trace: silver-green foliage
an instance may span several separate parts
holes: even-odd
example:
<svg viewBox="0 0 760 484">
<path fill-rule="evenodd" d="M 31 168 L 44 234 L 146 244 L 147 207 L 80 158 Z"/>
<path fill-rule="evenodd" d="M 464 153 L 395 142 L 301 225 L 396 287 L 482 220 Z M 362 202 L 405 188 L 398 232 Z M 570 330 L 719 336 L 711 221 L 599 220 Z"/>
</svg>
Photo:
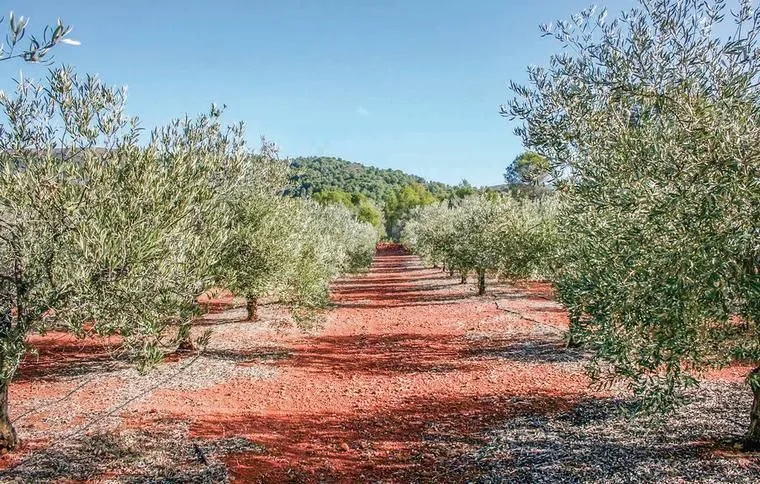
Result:
<svg viewBox="0 0 760 484">
<path fill-rule="evenodd" d="M 54 324 L 66 326 L 82 335 L 85 327 L 101 334 L 120 334 L 131 352 L 152 361 L 176 345 L 177 327 L 185 328 L 197 311 L 196 296 L 218 281 L 245 295 L 283 294 L 310 304 L 326 298 L 327 284 L 340 274 L 369 265 L 377 235 L 370 225 L 359 222 L 346 210 L 282 197 L 287 170 L 267 143 L 259 154 L 251 154 L 245 146 L 242 126 L 221 127 L 218 109 L 196 119 L 185 118 L 153 132 L 146 146 L 140 146 L 138 122 L 124 116 L 124 91 L 108 88 L 93 77 L 80 78 L 67 68 L 53 71 L 45 86 L 22 80 L 14 97 L 2 95 L 0 101 L 5 117 L 0 134 L 2 169 L 0 176 L 0 304 L 3 321 L 1 378 L 9 379 L 17 367 L 27 333 Z"/>
<path fill-rule="evenodd" d="M 508 279 L 547 277 L 550 272 L 556 249 L 555 200 L 550 197 L 538 200 L 516 200 L 510 197 L 472 196 L 459 201 L 421 207 L 414 211 L 404 230 L 402 241 L 406 247 L 422 256 L 430 263 L 441 264 L 464 275 L 474 270 L 479 276 L 492 271 Z"/>
<path fill-rule="evenodd" d="M 454 232 L 452 210 L 447 202 L 419 207 L 414 209 L 404 227 L 401 239 L 402 244 L 408 249 L 422 256 L 426 262 L 437 266 L 441 264 L 452 268 L 454 262 L 452 256 L 451 249 L 454 242 Z"/>
<path fill-rule="evenodd" d="M 290 293 L 295 301 L 302 307 L 311 308 L 323 306 L 327 301 L 329 283 L 337 277 L 343 274 L 360 270 L 369 266 L 374 255 L 376 242 L 379 238 L 379 232 L 370 223 L 358 221 L 353 213 L 343 205 L 323 205 L 308 199 L 304 200 L 295 199 L 290 201 L 294 208 L 292 212 L 300 225 L 297 246 L 298 255 L 290 273 Z"/>
<path fill-rule="evenodd" d="M 41 37 L 36 37 L 32 35 L 27 36 L 27 27 L 30 19 L 23 16 L 17 17 L 11 11 L 7 18 L 8 32 L 5 37 L 6 43 L 0 43 L 0 62 L 12 59 L 21 59 L 25 61 L 35 63 L 50 60 L 50 51 L 60 43 L 67 43 L 73 45 L 79 45 L 78 41 L 71 40 L 67 37 L 72 28 L 63 24 L 60 18 L 55 26 L 46 26 Z M 29 41 L 26 47 L 20 47 L 25 38 Z M 0 25 L 6 19 L 0 18 Z"/>
<path fill-rule="evenodd" d="M 500 212 L 496 226 L 491 230 L 496 246 L 494 250 L 497 255 L 497 268 L 500 274 L 508 280 L 529 279 L 547 279 L 552 277 L 556 265 L 559 242 L 557 227 L 558 199 L 553 196 L 544 196 L 535 200 L 517 200 L 510 198 L 502 199 Z"/>
<path fill-rule="evenodd" d="M 249 158 L 251 162 L 244 181 L 235 191 L 228 208 L 232 215 L 231 234 L 223 250 L 224 254 L 219 270 L 221 284 L 248 299 L 250 311 L 255 311 L 255 301 L 260 297 L 275 296 L 295 309 L 313 309 L 326 304 L 329 283 L 341 274 L 358 270 L 370 265 L 378 235 L 370 224 L 359 221 L 353 213 L 344 206 L 324 206 L 308 199 L 293 199 L 282 196 L 287 182 L 287 165 L 278 159 L 272 146 L 265 143 L 260 154 Z"/>
<path fill-rule="evenodd" d="M 221 283 L 247 296 L 276 294 L 295 307 L 312 308 L 326 302 L 328 283 L 344 272 L 357 270 L 370 264 L 378 234 L 370 224 L 360 222 L 346 209 L 282 197 L 288 167 L 278 160 L 271 145 L 265 143 L 260 153 L 251 153 L 245 145 L 243 125 L 221 126 L 218 109 L 194 119 L 185 118 L 153 131 L 146 143 L 141 144 L 139 122 L 124 113 L 124 91 L 107 87 L 92 76 L 79 77 L 68 68 L 53 70 L 44 84 L 21 80 L 14 95 L 0 93 L 0 378 L 0 447 L 13 448 L 16 439 L 7 417 L 7 388 L 26 350 L 26 335 L 55 327 L 79 334 L 120 335 L 125 352 L 146 365 L 189 340 L 189 326 L 198 311 L 197 296 L 211 285 Z"/>
<path fill-rule="evenodd" d="M 563 242 L 562 265 L 557 280 L 560 296 L 570 310 L 573 334 L 595 352 L 592 376 L 601 381 L 625 380 L 650 409 L 665 410 L 678 400 L 682 388 L 695 384 L 695 374 L 707 367 L 727 363 L 738 352 L 755 358 L 759 355 L 757 326 L 760 306 L 760 108 L 760 46 L 757 41 L 760 16 L 750 1 L 742 0 L 732 19 L 735 29 L 730 38 L 718 36 L 728 14 L 724 1 L 641 0 L 639 6 L 610 21 L 605 11 L 586 10 L 566 21 L 542 28 L 563 49 L 546 66 L 529 68 L 529 87 L 512 85 L 517 96 L 502 111 L 525 122 L 517 131 L 528 146 L 552 160 L 557 175 L 565 180 L 559 231 Z"/>
<path fill-rule="evenodd" d="M 128 349 L 145 362 L 156 358 L 172 344 L 165 340 L 170 328 L 186 324 L 195 312 L 194 299 L 211 280 L 226 235 L 227 215 L 221 206 L 239 178 L 246 155 L 240 126 L 224 129 L 219 125 L 216 114 L 178 121 L 154 132 L 146 146 L 138 145 L 138 122 L 123 115 L 124 92 L 108 88 L 93 77 L 80 78 L 67 68 L 53 71 L 44 87 L 22 80 L 15 96 L 0 95 L 4 119 L 0 136 L 0 279 L 0 311 L 7 321 L 0 336 L 3 381 L 11 377 L 23 352 L 25 335 L 32 330 L 43 330 L 50 325 L 63 325 L 81 334 L 87 328 L 101 334 L 120 334 Z"/>
<path fill-rule="evenodd" d="M 289 261 L 296 256 L 297 226 L 292 209 L 281 196 L 281 192 L 286 183 L 287 166 L 277 158 L 274 146 L 264 142 L 261 153 L 248 157 L 241 183 L 232 191 L 225 208 L 230 215 L 229 236 L 222 248 L 223 255 L 217 268 L 218 282 L 234 292 L 253 299 L 281 291 L 285 285 Z"/>
</svg>

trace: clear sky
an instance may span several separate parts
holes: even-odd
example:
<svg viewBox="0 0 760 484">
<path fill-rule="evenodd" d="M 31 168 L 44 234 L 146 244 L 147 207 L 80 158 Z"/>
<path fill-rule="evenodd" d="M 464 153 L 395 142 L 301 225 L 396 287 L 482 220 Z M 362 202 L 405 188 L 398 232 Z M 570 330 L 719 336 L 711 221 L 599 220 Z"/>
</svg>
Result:
<svg viewBox="0 0 760 484">
<path fill-rule="evenodd" d="M 476 185 L 501 184 L 505 166 L 522 150 L 521 142 L 512 132 L 513 124 L 498 115 L 499 105 L 509 97 L 508 80 L 524 81 L 527 64 L 544 64 L 559 44 L 540 35 L 537 25 L 568 16 L 590 5 L 590 0 L 256 0 L 178 1 L 43 0 L 35 2 L 4 1 L 2 9 L 31 17 L 30 32 L 36 32 L 59 17 L 75 28 L 70 37 L 83 43 L 78 47 L 62 45 L 56 49 L 56 62 L 74 65 L 80 73 L 96 73 L 110 85 L 128 85 L 128 113 L 139 116 L 148 128 L 185 114 L 205 111 L 212 102 L 227 104 L 226 120 L 244 120 L 254 146 L 262 134 L 276 142 L 285 156 L 329 155 L 386 168 L 396 168 L 437 181 L 456 183 L 464 178 Z M 633 5 L 633 0 L 611 0 L 596 2 L 614 12 Z M 27 76 L 41 76 L 45 71 L 41 67 L 15 64 L 3 70 L 22 68 Z"/>
</svg>

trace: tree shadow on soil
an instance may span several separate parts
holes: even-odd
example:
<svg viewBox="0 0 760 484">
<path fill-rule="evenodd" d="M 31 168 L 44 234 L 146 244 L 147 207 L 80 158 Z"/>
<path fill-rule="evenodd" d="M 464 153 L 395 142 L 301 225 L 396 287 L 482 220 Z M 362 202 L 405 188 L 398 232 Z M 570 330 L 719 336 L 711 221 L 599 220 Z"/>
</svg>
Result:
<svg viewBox="0 0 760 484">
<path fill-rule="evenodd" d="M 232 476 L 242 482 L 330 482 L 388 480 L 394 482 L 622 482 L 703 481 L 757 482 L 760 477 L 757 455 L 715 456 L 713 451 L 727 448 L 726 441 L 697 441 L 676 433 L 621 433 L 621 412 L 636 402 L 611 398 L 596 399 L 577 394 L 537 394 L 499 394 L 457 398 L 416 397 L 391 408 L 377 409 L 362 415 L 341 409 L 331 413 L 264 415 L 250 413 L 235 415 L 209 415 L 192 420 L 188 437 L 182 420 L 145 417 L 136 435 L 97 433 L 57 444 L 34 454 L 12 468 L 0 472 L 2 479 L 29 482 L 72 480 L 81 481 L 108 478 L 131 482 L 221 482 Z"/>
<path fill-rule="evenodd" d="M 336 290 L 340 290 L 343 288 L 348 288 L 359 285 L 365 285 L 375 287 L 382 287 L 384 286 L 393 287 L 400 284 L 413 284 L 416 282 L 433 280 L 440 281 L 446 279 L 437 274 L 421 274 L 416 276 L 406 277 L 386 277 L 384 274 L 383 277 L 374 277 L 374 275 L 380 273 L 374 273 L 373 275 L 359 278 L 342 279 L 332 283 L 331 287 Z"/>
<path fill-rule="evenodd" d="M 391 293 L 396 294 L 408 292 L 436 291 L 452 287 L 452 284 L 412 284 L 396 285 L 398 284 L 384 286 L 375 284 L 368 284 L 364 285 L 355 285 L 343 288 L 333 288 L 332 293 L 342 300 L 349 299 L 352 295 L 357 294 L 365 296 L 369 293 L 373 295 L 379 293 Z"/>
<path fill-rule="evenodd" d="M 293 354 L 293 350 L 283 347 L 264 347 L 253 350 L 245 350 L 223 349 L 207 348 L 202 353 L 204 357 L 220 360 L 242 362 L 269 361 L 276 361 L 291 358 Z"/>
<path fill-rule="evenodd" d="M 524 397 L 526 405 L 509 405 L 509 395 L 490 395 L 468 398 L 445 398 L 423 397 L 409 399 L 399 406 L 379 410 L 363 415 L 348 413 L 271 415 L 263 416 L 256 414 L 205 417 L 197 420 L 192 427 L 193 434 L 199 437 L 215 438 L 221 435 L 247 436 L 270 450 L 269 454 L 240 454 L 227 459 L 232 475 L 244 482 L 279 482 L 296 473 L 307 481 L 360 480 L 388 479 L 396 481 L 452 482 L 442 475 L 445 464 L 464 448 L 484 444 L 483 438 L 490 429 L 515 416 L 551 414 L 573 406 L 580 399 L 578 395 L 549 395 L 535 394 Z"/>
<path fill-rule="evenodd" d="M 411 264 L 417 260 L 412 256 L 390 257 L 379 255 L 369 274 L 360 277 L 348 278 L 336 282 L 331 286 L 335 304 L 341 307 L 382 309 L 386 308 L 449 304 L 476 297 L 470 280 L 463 286 L 457 278 L 450 277 L 444 272 Z M 551 304 L 552 299 L 547 294 L 546 283 L 529 284 L 524 287 L 519 285 L 505 289 L 500 288 L 496 281 L 490 281 L 486 296 L 504 300 L 518 300 L 529 305 L 528 310 L 532 312 L 561 314 L 566 312 L 559 304 Z"/>
<path fill-rule="evenodd" d="M 431 305 L 451 303 L 464 300 L 472 296 L 472 291 L 468 288 L 460 287 L 455 281 L 447 282 L 436 276 L 410 280 L 405 278 L 395 279 L 353 280 L 340 285 L 334 285 L 332 291 L 335 304 L 341 307 L 362 308 L 387 308 Z M 435 281 L 435 283 L 424 283 L 427 281 Z M 457 289 L 453 294 L 451 289 Z"/>
<path fill-rule="evenodd" d="M 27 354 L 19 370 L 14 377 L 14 382 L 32 381 L 53 381 L 61 379 L 92 374 L 105 374 L 115 372 L 127 367 L 129 363 L 128 357 L 115 354 L 112 347 L 88 340 L 74 340 L 70 338 L 60 340 L 53 339 L 36 342 L 32 345 L 38 354 Z"/>
<path fill-rule="evenodd" d="M 503 428 L 495 431 L 489 444 L 474 452 L 462 455 L 455 465 L 476 470 L 470 482 L 600 482 L 690 482 L 707 480 L 713 482 L 757 482 L 760 477 L 760 457 L 731 451 L 731 441 L 714 439 L 694 440 L 694 434 L 703 430 L 690 424 L 687 432 L 645 419 L 628 417 L 624 411 L 634 408 L 638 402 L 613 398 L 584 400 L 570 411 L 554 416 L 522 416 L 506 422 Z"/>
<path fill-rule="evenodd" d="M 180 421 L 170 422 L 154 422 L 162 429 L 131 429 L 124 431 L 99 431 L 58 442 L 28 456 L 10 468 L 0 471 L 0 480 L 15 482 L 90 482 L 104 480 L 126 482 L 225 482 L 229 475 L 223 460 L 228 454 L 243 452 L 254 454 L 265 454 L 265 449 L 247 439 L 236 437 L 223 437 L 218 439 L 192 440 L 187 438 L 186 424 Z"/>
<path fill-rule="evenodd" d="M 489 338 L 477 346 L 469 348 L 463 351 L 463 356 L 471 358 L 493 358 L 528 363 L 562 363 L 583 361 L 587 358 L 579 348 L 566 348 L 566 341 L 555 339 L 541 339 L 537 338 L 514 340 L 516 339 L 507 339 Z"/>
<path fill-rule="evenodd" d="M 397 265 L 379 266 L 371 267 L 371 272 L 367 274 L 366 278 L 372 278 L 372 276 L 378 274 L 392 276 L 396 274 L 405 279 L 435 274 L 435 269 L 431 269 L 420 266 L 401 266 Z"/>
<path fill-rule="evenodd" d="M 437 335 L 394 334 L 390 335 L 370 335 L 326 336 L 311 338 L 307 347 L 294 353 L 292 357 L 278 362 L 278 366 L 296 367 L 311 372 L 334 374 L 365 375 L 373 376 L 412 373 L 434 373 L 458 371 L 467 371 L 473 367 L 473 363 L 459 357 L 458 349 L 462 346 L 461 339 L 449 336 Z"/>
<path fill-rule="evenodd" d="M 372 376 L 475 371 L 481 368 L 480 359 L 493 359 L 535 364 L 581 362 L 585 357 L 581 350 L 564 348 L 565 342 L 559 339 L 535 338 L 525 340 L 484 338 L 476 341 L 468 340 L 466 336 L 436 335 L 425 335 L 403 333 L 386 335 L 311 336 L 306 346 L 295 350 L 282 347 L 264 347 L 254 350 L 210 349 L 204 350 L 204 356 L 242 363 L 269 362 L 280 368 L 296 368 L 310 372 L 325 374 L 343 374 Z"/>
<path fill-rule="evenodd" d="M 523 300 L 531 302 L 538 302 L 545 303 L 550 302 L 555 303 L 554 299 L 545 295 L 528 290 L 524 290 L 517 288 L 501 289 L 503 288 L 496 286 L 489 292 L 491 296 L 497 299 L 516 300 Z M 559 306 L 559 302 L 553 305 Z"/>
<path fill-rule="evenodd" d="M 383 295 L 375 294 L 349 301 L 336 301 L 336 306 L 347 308 L 385 309 L 396 308 L 422 306 L 445 305 L 457 304 L 468 299 L 472 295 L 453 294 L 455 295 L 432 295 L 429 293 L 421 291 L 406 293 L 402 295 L 398 293 Z"/>
</svg>

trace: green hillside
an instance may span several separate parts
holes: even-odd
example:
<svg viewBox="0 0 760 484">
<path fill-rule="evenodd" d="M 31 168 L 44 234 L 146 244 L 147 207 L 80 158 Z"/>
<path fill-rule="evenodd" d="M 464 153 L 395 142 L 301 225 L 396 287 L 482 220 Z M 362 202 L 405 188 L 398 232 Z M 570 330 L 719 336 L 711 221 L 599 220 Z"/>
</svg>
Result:
<svg viewBox="0 0 760 484">
<path fill-rule="evenodd" d="M 292 171 L 291 180 L 291 195 L 299 196 L 328 191 L 341 191 L 351 193 L 361 193 L 382 206 L 393 193 L 411 184 L 423 184 L 431 194 L 438 198 L 445 198 L 452 190 L 451 186 L 438 182 L 430 182 L 418 176 L 408 174 L 400 170 L 382 169 L 331 157 L 298 157 L 290 161 Z"/>
<path fill-rule="evenodd" d="M 378 168 L 331 157 L 301 157 L 290 160 L 291 175 L 288 195 L 296 197 L 310 196 L 321 203 L 340 203 L 352 210 L 360 220 L 369 222 L 385 232 L 390 239 L 397 239 L 404 222 L 416 207 L 432 204 L 448 199 L 465 197 L 479 190 L 463 180 L 457 187 L 427 180 L 418 176 L 408 174 L 400 170 Z"/>
</svg>

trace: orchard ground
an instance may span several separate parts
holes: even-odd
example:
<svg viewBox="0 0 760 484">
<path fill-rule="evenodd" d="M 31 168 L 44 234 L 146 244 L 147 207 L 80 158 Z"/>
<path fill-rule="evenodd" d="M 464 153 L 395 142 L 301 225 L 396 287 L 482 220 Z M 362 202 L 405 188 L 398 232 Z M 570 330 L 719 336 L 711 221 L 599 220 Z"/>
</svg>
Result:
<svg viewBox="0 0 760 484">
<path fill-rule="evenodd" d="M 204 316 L 194 330 L 214 329 L 208 350 L 171 359 L 143 377 L 107 349 L 118 342 L 101 339 L 77 340 L 60 332 L 30 338 L 38 354 L 28 356 L 11 388 L 11 414 L 23 443 L 19 451 L 0 457 L 0 481 L 61 481 L 300 482 L 462 482 L 653 481 L 756 482 L 760 479 L 760 456 L 736 451 L 732 445 L 747 428 L 751 394 L 742 380 L 749 368 L 737 366 L 707 375 L 691 403 L 663 420 L 628 419 L 623 411 L 633 403 L 621 390 L 592 391 L 582 369 L 587 355 L 563 347 L 568 318 L 546 284 L 492 285 L 485 296 L 476 297 L 474 284 L 462 285 L 394 246 L 381 247 L 369 273 L 337 281 L 332 290 L 334 307 L 324 315 L 324 321 L 307 332 L 294 328 L 284 310 L 273 303 L 261 307 L 259 323 L 240 322 L 245 310 L 229 309 Z"/>
</svg>

